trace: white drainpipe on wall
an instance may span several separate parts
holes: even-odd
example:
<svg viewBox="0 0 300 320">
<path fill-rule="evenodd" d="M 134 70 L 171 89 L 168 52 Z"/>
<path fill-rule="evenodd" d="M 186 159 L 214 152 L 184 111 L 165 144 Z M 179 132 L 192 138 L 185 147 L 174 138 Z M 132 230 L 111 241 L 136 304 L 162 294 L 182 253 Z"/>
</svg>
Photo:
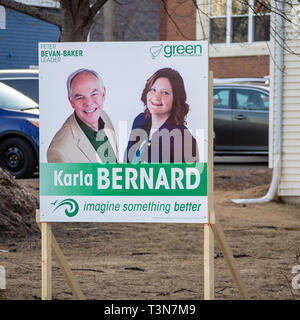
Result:
<svg viewBox="0 0 300 320">
<path fill-rule="evenodd" d="M 233 202 L 238 204 L 255 203 L 264 203 L 269 202 L 273 200 L 277 193 L 279 183 L 280 179 L 281 169 L 281 162 L 282 140 L 282 105 L 283 79 L 282 81 L 283 75 L 283 15 L 282 17 L 284 2 L 286 0 L 279 0 L 278 2 L 277 27 L 277 31 L 275 40 L 277 43 L 277 57 L 276 80 L 277 80 L 276 87 L 277 94 L 276 101 L 276 123 L 275 154 L 274 165 L 272 179 L 269 189 L 266 195 L 260 198 L 254 199 L 232 199 Z"/>
</svg>

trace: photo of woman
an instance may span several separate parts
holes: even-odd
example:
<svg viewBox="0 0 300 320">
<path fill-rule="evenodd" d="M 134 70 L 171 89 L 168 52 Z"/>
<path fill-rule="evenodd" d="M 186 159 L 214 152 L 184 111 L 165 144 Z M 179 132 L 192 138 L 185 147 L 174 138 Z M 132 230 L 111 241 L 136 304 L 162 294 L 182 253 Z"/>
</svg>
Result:
<svg viewBox="0 0 300 320">
<path fill-rule="evenodd" d="M 189 106 L 186 102 L 187 98 L 183 80 L 178 71 L 170 68 L 163 68 L 156 71 L 147 81 L 142 94 L 141 99 L 145 107 L 144 112 L 140 114 L 134 119 L 128 144 L 125 155 L 125 162 L 136 163 L 193 163 L 199 161 L 197 142 L 185 125 L 185 120 L 189 110 Z"/>
</svg>

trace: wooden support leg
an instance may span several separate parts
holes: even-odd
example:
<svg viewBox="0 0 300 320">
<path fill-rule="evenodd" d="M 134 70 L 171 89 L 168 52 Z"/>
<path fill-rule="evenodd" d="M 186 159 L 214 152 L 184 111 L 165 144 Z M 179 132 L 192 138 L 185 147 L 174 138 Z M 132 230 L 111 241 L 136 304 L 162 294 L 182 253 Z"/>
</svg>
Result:
<svg viewBox="0 0 300 320">
<path fill-rule="evenodd" d="M 221 226 L 217 220 L 216 223 L 210 225 L 212 229 L 218 243 L 223 253 L 225 259 L 229 267 L 229 269 L 240 293 L 242 299 L 247 300 L 245 299 L 249 299 L 244 285 L 239 272 L 235 264 L 234 259 L 231 248 L 228 246 L 225 240 L 225 236 L 221 227 Z"/>
<path fill-rule="evenodd" d="M 42 260 L 42 264 L 41 268 L 42 272 L 42 290 L 41 299 L 44 300 L 51 300 L 52 298 L 52 283 L 51 285 L 52 279 L 52 253 L 51 246 L 52 248 L 51 241 L 51 224 L 49 223 L 41 223 L 41 236 L 42 240 L 41 242 Z"/>
<path fill-rule="evenodd" d="M 212 230 L 209 224 L 204 224 L 204 300 L 213 300 L 214 298 L 214 239 Z"/>
<path fill-rule="evenodd" d="M 53 251 L 62 271 L 67 282 L 70 287 L 73 294 L 76 299 L 80 300 L 84 300 L 85 298 L 80 288 L 78 283 L 74 277 L 68 263 L 67 263 L 66 259 L 57 242 L 52 232 L 52 243 Z"/>
<path fill-rule="evenodd" d="M 204 225 L 204 300 L 214 300 L 214 239 L 212 230 L 210 226 L 211 223 L 214 223 L 215 218 L 215 214 L 213 209 L 214 205 L 213 194 L 213 183 L 214 179 L 213 166 L 213 72 L 210 71 L 208 81 L 208 160 L 207 181 L 208 203 L 208 223 Z"/>
<path fill-rule="evenodd" d="M 80 300 L 84 300 L 85 298 L 80 288 L 78 283 L 74 277 L 67 261 L 56 240 L 55 236 L 53 234 L 51 228 L 49 232 L 50 234 L 50 240 L 51 244 L 54 254 L 67 282 L 70 287 L 73 294 L 76 299 Z M 40 223 L 40 213 L 38 209 L 36 212 L 36 221 L 41 231 L 42 231 L 41 227 L 44 223 Z M 42 272 L 42 283 L 43 285 L 43 280 L 47 281 L 46 280 L 44 275 Z M 51 278 L 50 280 L 50 289 L 51 287 Z M 51 297 L 51 292 L 50 295 Z"/>
</svg>

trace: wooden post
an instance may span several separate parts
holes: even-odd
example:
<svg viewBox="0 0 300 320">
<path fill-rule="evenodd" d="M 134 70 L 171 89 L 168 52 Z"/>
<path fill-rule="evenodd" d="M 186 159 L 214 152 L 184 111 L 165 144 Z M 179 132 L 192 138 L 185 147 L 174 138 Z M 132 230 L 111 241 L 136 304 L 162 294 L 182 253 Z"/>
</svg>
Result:
<svg viewBox="0 0 300 320">
<path fill-rule="evenodd" d="M 52 296 L 52 260 L 51 239 L 52 239 L 51 234 L 51 224 L 49 223 L 45 222 L 41 223 L 41 242 L 42 260 L 42 264 L 41 268 L 42 272 L 42 288 L 41 299 L 44 300 L 51 300 Z"/>
<path fill-rule="evenodd" d="M 208 173 L 207 177 L 208 195 L 208 224 L 204 224 L 204 300 L 210 300 L 214 299 L 214 235 L 223 253 L 223 254 L 233 278 L 241 295 L 242 299 L 248 299 L 247 293 L 239 273 L 235 265 L 234 258 L 231 249 L 226 243 L 224 234 L 220 224 L 216 220 L 214 209 L 213 186 L 214 173 L 213 172 L 213 159 L 214 155 L 213 144 L 213 73 L 209 71 L 208 88 Z"/>
<path fill-rule="evenodd" d="M 82 300 L 86 299 L 82 292 L 80 288 L 78 283 L 74 277 L 66 259 L 57 242 L 55 237 L 50 228 L 50 240 L 52 247 L 53 251 L 62 271 L 67 282 L 70 287 L 73 294 L 76 299 Z M 46 275 L 47 277 L 47 273 L 45 273 L 45 275 L 42 270 L 42 290 L 43 292 L 43 288 L 47 288 L 51 290 L 51 279 L 45 278 Z M 40 214 L 39 210 L 36 210 L 36 221 L 42 233 L 42 226 L 46 223 L 41 223 L 40 220 Z M 51 292 L 46 295 L 51 298 Z M 42 256 L 44 251 L 42 246 Z M 43 263 L 42 264 L 42 269 L 43 271 Z M 44 281 L 46 283 L 43 285 Z M 51 271 L 51 266 L 50 269 Z M 43 261 L 43 257 L 42 260 Z"/>
<path fill-rule="evenodd" d="M 204 300 L 210 300 L 214 299 L 214 239 L 212 229 L 209 225 L 215 222 L 214 206 L 213 193 L 213 72 L 209 72 L 208 87 L 208 169 L 207 178 L 208 206 L 208 224 L 204 224 Z"/>
<path fill-rule="evenodd" d="M 213 108 L 213 72 L 209 71 L 208 88 L 208 163 L 207 182 L 208 204 L 208 224 L 215 224 L 214 199 L 214 142 L 213 131 L 214 133 L 213 122 L 214 117 Z"/>
<path fill-rule="evenodd" d="M 214 242 L 213 233 L 211 229 L 209 224 L 204 224 L 204 300 L 213 300 L 214 298 Z"/>
</svg>

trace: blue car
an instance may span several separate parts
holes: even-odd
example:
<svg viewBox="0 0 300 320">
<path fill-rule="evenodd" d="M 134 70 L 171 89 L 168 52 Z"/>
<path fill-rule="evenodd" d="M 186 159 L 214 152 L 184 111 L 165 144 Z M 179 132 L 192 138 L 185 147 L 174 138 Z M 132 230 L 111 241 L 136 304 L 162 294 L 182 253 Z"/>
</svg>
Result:
<svg viewBox="0 0 300 320">
<path fill-rule="evenodd" d="M 0 167 L 4 168 L 17 178 L 22 178 L 31 177 L 37 169 L 39 156 L 39 108 L 37 103 L 26 95 L 15 89 L 1 82 L 0 83 Z"/>
</svg>

